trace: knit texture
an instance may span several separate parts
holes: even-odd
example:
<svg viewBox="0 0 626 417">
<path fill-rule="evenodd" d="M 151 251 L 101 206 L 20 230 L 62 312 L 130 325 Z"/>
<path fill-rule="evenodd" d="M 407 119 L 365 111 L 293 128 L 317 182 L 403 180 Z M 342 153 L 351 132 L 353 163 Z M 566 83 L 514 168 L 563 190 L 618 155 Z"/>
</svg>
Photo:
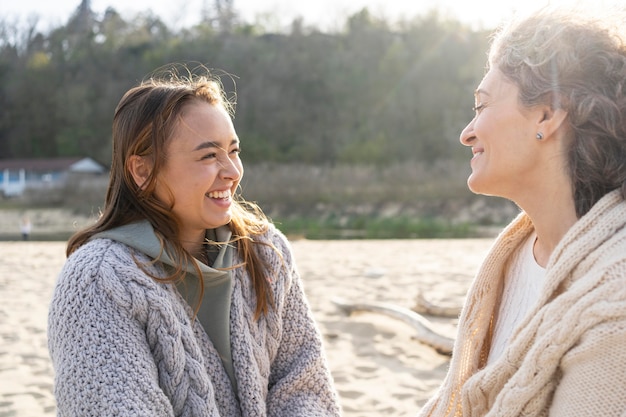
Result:
<svg viewBox="0 0 626 417">
<path fill-rule="evenodd" d="M 256 244 L 272 272 L 272 288 L 276 305 L 266 317 L 254 321 L 256 300 L 249 276 L 243 268 L 233 270 L 233 291 L 231 303 L 231 347 L 238 391 L 234 392 L 219 355 L 192 310 L 172 284 L 158 283 L 140 270 L 135 261 L 149 265 L 152 259 L 123 244 L 107 239 L 93 239 L 69 257 L 58 279 L 49 310 L 48 342 L 55 373 L 55 392 L 58 416 L 210 416 L 214 417 L 305 416 L 340 416 L 338 399 L 322 348 L 321 336 L 315 324 L 287 240 L 273 226 L 268 234 L 257 239 L 271 242 L 284 255 L 282 259 L 272 249 Z M 158 263 L 152 263 L 150 271 L 160 276 L 166 275 Z"/>
<path fill-rule="evenodd" d="M 553 253 L 546 268 L 546 280 L 540 298 L 514 332 L 508 346 L 498 360 L 486 367 L 486 355 L 489 351 L 490 329 L 496 311 L 506 264 L 512 254 L 533 230 L 532 222 L 523 212 L 501 233 L 480 269 L 471 287 L 460 319 L 458 333 L 448 374 L 438 392 L 420 412 L 419 416 L 605 416 L 626 416 L 626 295 L 626 204 L 617 191 L 605 196 L 568 231 Z"/>
</svg>

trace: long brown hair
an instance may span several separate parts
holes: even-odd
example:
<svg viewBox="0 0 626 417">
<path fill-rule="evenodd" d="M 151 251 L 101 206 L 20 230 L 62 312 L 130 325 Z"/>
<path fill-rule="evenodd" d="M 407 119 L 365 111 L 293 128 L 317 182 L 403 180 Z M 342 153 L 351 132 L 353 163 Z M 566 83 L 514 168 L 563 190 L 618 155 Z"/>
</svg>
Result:
<svg viewBox="0 0 626 417">
<path fill-rule="evenodd" d="M 167 146 L 184 106 L 195 100 L 202 100 L 212 105 L 224 107 L 232 116 L 233 104 L 226 96 L 218 78 L 213 77 L 206 69 L 189 71 L 184 76 L 180 74 L 180 66 L 171 66 L 125 93 L 115 110 L 112 128 L 112 161 L 109 182 L 101 215 L 93 225 L 74 234 L 68 242 L 66 254 L 70 255 L 97 233 L 142 220 L 149 220 L 161 242 L 163 250 L 177 263 L 177 267 L 172 274 L 164 278 L 152 277 L 167 282 L 176 282 L 185 276 L 183 266 L 189 263 L 196 266 L 191 254 L 184 249 L 179 238 L 179 224 L 170 207 L 157 199 L 154 192 L 157 181 L 157 174 L 165 163 Z M 256 318 L 267 313 L 273 303 L 268 266 L 254 249 L 256 244 L 271 245 L 254 239 L 268 230 L 270 222 L 257 205 L 245 201 L 239 193 L 234 198 L 233 215 L 229 225 L 239 253 L 250 276 L 257 297 Z M 127 163 L 132 154 L 150 158 L 153 168 L 142 187 L 136 185 Z M 202 293 L 204 291 L 203 280 L 199 280 Z M 196 265 L 197 276 L 201 276 L 199 269 Z"/>
</svg>

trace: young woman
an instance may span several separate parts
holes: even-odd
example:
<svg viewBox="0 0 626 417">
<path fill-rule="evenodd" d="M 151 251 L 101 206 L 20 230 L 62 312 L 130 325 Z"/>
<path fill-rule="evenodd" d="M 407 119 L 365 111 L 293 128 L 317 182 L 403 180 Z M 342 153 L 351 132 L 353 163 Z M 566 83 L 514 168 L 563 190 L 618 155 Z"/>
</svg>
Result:
<svg viewBox="0 0 626 417">
<path fill-rule="evenodd" d="M 178 77 L 174 71 L 160 80 L 152 79 L 128 91 L 117 106 L 113 121 L 113 155 L 110 181 L 102 215 L 94 225 L 70 238 L 67 249 L 68 259 L 58 279 L 49 311 L 49 348 L 55 371 L 55 392 L 59 416 L 105 416 L 121 415 L 154 416 L 339 416 L 338 400 L 322 349 L 322 341 L 308 306 L 287 239 L 253 206 L 235 197 L 243 174 L 239 140 L 230 117 L 230 107 L 218 83 L 206 74 Z"/>
<path fill-rule="evenodd" d="M 515 202 L 523 210 L 497 239 L 473 282 L 460 318 L 458 334 L 449 371 L 438 393 L 422 408 L 421 416 L 622 416 L 626 411 L 626 190 L 626 36 L 624 29 L 625 14 L 614 13 L 614 20 L 595 20 L 581 13 L 547 10 L 513 22 L 497 32 L 490 50 L 487 73 L 475 92 L 475 116 L 460 135 L 462 144 L 471 148 L 473 155 L 468 186 L 474 193 L 505 197 Z"/>
</svg>

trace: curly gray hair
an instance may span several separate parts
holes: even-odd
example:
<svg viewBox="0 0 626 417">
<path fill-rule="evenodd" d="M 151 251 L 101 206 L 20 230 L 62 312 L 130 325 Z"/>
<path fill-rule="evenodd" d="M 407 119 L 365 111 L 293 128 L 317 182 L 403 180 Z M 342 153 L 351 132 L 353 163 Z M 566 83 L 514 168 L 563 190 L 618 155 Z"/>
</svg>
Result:
<svg viewBox="0 0 626 417">
<path fill-rule="evenodd" d="M 568 168 L 571 176 L 577 215 L 582 216 L 605 194 L 615 189 L 621 189 L 622 196 L 626 199 L 626 31 L 623 24 L 626 19 L 626 10 L 613 10 L 612 18 L 594 18 L 580 10 L 543 9 L 533 15 L 513 20 L 494 33 L 488 61 L 489 67 L 497 67 L 505 77 L 517 85 L 520 91 L 519 102 L 526 107 L 544 103 L 568 111 L 567 119 L 572 136 L 568 156 Z"/>
</svg>

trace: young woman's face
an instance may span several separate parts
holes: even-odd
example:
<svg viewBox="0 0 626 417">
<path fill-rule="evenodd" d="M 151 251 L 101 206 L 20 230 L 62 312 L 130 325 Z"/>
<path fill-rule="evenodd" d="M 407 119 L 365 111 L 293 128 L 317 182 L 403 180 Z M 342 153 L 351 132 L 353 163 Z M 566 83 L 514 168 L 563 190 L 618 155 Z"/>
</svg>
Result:
<svg viewBox="0 0 626 417">
<path fill-rule="evenodd" d="M 166 149 L 166 161 L 157 178 L 156 197 L 167 204 L 173 204 L 173 212 L 182 226 L 181 235 L 183 242 L 198 242 L 204 238 L 206 229 L 215 228 L 229 223 L 231 219 L 232 198 L 243 174 L 243 167 L 239 156 L 240 146 L 232 121 L 225 109 L 202 101 L 197 101 L 190 104 L 185 108 Z"/>
<path fill-rule="evenodd" d="M 462 132 L 460 138 L 462 144 L 471 148 L 473 155 L 471 162 L 472 172 L 468 179 L 468 187 L 475 193 L 505 197 L 515 201 L 517 193 L 527 192 L 529 181 L 536 175 L 537 129 L 536 121 L 539 116 L 535 110 L 523 109 L 518 100 L 519 89 L 516 85 L 508 81 L 497 68 L 492 68 L 485 76 L 475 93 L 475 116 Z"/>
</svg>

